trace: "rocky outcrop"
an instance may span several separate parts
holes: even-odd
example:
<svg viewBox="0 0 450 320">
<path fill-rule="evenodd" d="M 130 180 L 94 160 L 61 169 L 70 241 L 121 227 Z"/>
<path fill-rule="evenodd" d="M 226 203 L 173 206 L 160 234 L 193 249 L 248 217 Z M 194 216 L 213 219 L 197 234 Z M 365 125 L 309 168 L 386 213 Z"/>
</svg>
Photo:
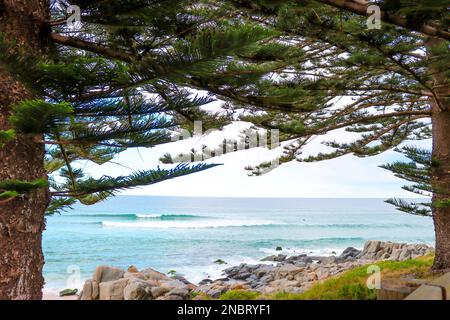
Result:
<svg viewBox="0 0 450 320">
<path fill-rule="evenodd" d="M 361 253 L 357 255 L 357 259 L 368 260 L 390 260 L 401 261 L 409 259 L 413 259 L 417 257 L 426 255 L 432 252 L 433 248 L 428 246 L 424 244 L 413 244 L 399 243 L 376 241 L 367 241 Z"/>
<path fill-rule="evenodd" d="M 84 300 L 176 300 L 189 299 L 193 296 L 200 298 L 205 295 L 215 299 L 227 291 L 237 289 L 251 290 L 266 293 L 280 292 L 297 293 L 303 292 L 319 281 L 338 275 L 352 268 L 380 260 L 405 260 L 429 254 L 433 249 L 425 244 L 411 244 L 374 241 L 367 241 L 362 251 L 352 247 L 348 247 L 338 256 L 309 256 L 305 254 L 290 257 L 280 254 L 263 258 L 261 264 L 242 264 L 230 267 L 223 270 L 224 277 L 216 280 L 206 279 L 195 286 L 184 278 L 176 275 L 170 277 L 151 268 L 139 271 L 136 267 L 132 266 L 126 271 L 108 266 L 99 266 L 95 271 L 92 279 L 85 282 L 80 298 Z"/>
<path fill-rule="evenodd" d="M 423 244 L 412 244 L 375 241 L 367 241 L 362 251 L 352 247 L 347 248 L 338 256 L 308 256 L 304 254 L 288 257 L 282 254 L 269 256 L 260 261 L 265 262 L 270 262 L 274 264 L 260 264 L 252 265 L 246 264 L 230 267 L 224 270 L 225 277 L 219 281 L 204 280 L 196 290 L 214 298 L 227 291 L 238 286 L 263 293 L 269 293 L 282 291 L 290 293 L 301 293 L 308 289 L 315 283 L 337 275 L 348 270 L 362 265 L 381 260 L 406 260 L 431 253 L 433 248 Z"/>
<path fill-rule="evenodd" d="M 80 300 L 175 300 L 190 299 L 192 290 L 196 287 L 185 280 L 175 279 L 150 268 L 140 271 L 135 267 L 131 267 L 126 271 L 116 268 L 108 266 L 98 266 L 95 271 L 92 279 L 85 282 L 83 289 L 80 295 Z"/>
</svg>

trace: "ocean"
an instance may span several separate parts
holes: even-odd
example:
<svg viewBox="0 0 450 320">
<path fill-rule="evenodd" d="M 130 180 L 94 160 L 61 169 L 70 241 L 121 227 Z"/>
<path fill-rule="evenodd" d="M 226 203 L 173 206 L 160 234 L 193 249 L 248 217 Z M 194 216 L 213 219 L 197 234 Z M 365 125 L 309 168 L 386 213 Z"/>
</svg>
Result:
<svg viewBox="0 0 450 320">
<path fill-rule="evenodd" d="M 91 277 L 96 266 L 106 264 L 126 269 L 130 264 L 140 268 L 152 267 L 162 272 L 175 271 L 195 283 L 207 277 L 218 278 L 225 267 L 242 263 L 259 263 L 260 259 L 268 255 L 282 253 L 290 255 L 304 253 L 322 255 L 339 254 L 347 247 L 351 246 L 361 249 L 367 240 L 381 240 L 433 244 L 434 240 L 433 225 L 430 218 L 409 215 L 396 210 L 381 199 L 243 198 L 204 198 L 137 196 L 118 196 L 93 206 L 77 205 L 67 213 L 48 217 L 46 230 L 43 237 L 43 244 L 45 259 L 44 273 L 46 291 L 69 287 L 80 287 L 83 281 Z M 220 265 L 213 262 L 218 259 L 224 260 L 228 265 Z M 283 251 L 276 251 L 276 246 L 281 246 Z"/>
</svg>

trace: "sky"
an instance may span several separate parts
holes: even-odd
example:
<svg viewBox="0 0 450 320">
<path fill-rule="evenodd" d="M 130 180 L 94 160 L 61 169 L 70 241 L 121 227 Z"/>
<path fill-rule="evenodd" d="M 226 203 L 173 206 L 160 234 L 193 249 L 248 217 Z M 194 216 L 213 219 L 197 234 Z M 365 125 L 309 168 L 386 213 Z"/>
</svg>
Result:
<svg viewBox="0 0 450 320">
<path fill-rule="evenodd" d="M 381 198 L 398 197 L 411 198 L 415 196 L 401 188 L 406 182 L 393 176 L 391 172 L 377 166 L 403 158 L 392 150 L 377 156 L 362 158 L 348 155 L 335 159 L 312 163 L 306 163 L 294 161 L 280 166 L 274 170 L 262 176 L 250 177 L 244 168 L 249 165 L 255 165 L 274 158 L 281 152 L 281 148 L 274 150 L 263 148 L 255 148 L 210 159 L 205 162 L 224 164 L 205 171 L 147 186 L 125 191 L 124 195 L 192 196 L 201 197 L 282 197 L 335 198 Z M 186 153 L 193 147 L 204 145 L 214 146 L 225 137 L 235 137 L 250 124 L 242 122 L 235 122 L 221 130 L 206 136 L 195 137 L 149 148 L 130 149 L 118 155 L 114 162 L 98 166 L 91 163 L 84 163 L 85 171 L 97 178 L 102 175 L 116 176 L 129 174 L 134 170 L 142 170 L 155 169 L 159 164 L 162 169 L 172 167 L 159 163 L 158 159 L 167 152 L 176 155 L 182 152 Z M 350 141 L 350 134 L 340 131 L 318 137 L 305 148 L 303 155 L 314 154 L 327 148 L 320 143 L 325 140 Z M 431 146 L 431 141 L 414 142 L 405 144 L 426 147 Z"/>
</svg>

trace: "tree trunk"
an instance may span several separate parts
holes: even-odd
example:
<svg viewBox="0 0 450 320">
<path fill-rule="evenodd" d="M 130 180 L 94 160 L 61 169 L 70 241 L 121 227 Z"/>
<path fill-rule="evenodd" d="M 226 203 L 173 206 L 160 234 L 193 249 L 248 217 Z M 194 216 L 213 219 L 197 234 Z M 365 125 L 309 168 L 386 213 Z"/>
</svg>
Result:
<svg viewBox="0 0 450 320">
<path fill-rule="evenodd" d="M 450 206 L 443 206 L 438 202 L 450 199 L 450 109 L 449 98 L 445 97 L 450 94 L 448 84 L 448 80 L 442 70 L 438 70 L 431 67 L 430 69 L 433 75 L 433 85 L 439 88 L 435 90 L 437 98 L 432 101 L 432 126 L 433 146 L 432 153 L 433 159 L 438 164 L 432 168 L 432 184 L 436 191 L 433 195 L 433 217 L 435 232 L 435 259 L 432 270 L 450 270 Z M 432 39 L 427 44 L 431 46 L 439 44 L 444 40 Z"/>
<path fill-rule="evenodd" d="M 42 270 L 44 262 L 41 244 L 42 234 L 45 227 L 44 213 L 49 201 L 49 190 L 41 189 L 11 200 L 0 203 L 0 299 L 41 299 L 43 283 Z M 0 33 L 8 42 L 13 41 L 16 47 L 27 52 L 41 56 L 46 52 L 48 40 L 48 29 L 46 22 L 49 17 L 49 4 L 47 0 L 0 0 Z M 35 137 L 23 135 L 17 135 L 16 139 L 0 148 L 0 181 L 4 180 L 13 179 L 29 181 L 47 177 L 43 166 L 44 149 L 43 145 L 33 142 Z M 30 91 L 5 70 L 4 66 L 0 65 L 0 131 L 10 128 L 8 120 L 12 105 L 23 99 L 32 98 Z"/>
</svg>

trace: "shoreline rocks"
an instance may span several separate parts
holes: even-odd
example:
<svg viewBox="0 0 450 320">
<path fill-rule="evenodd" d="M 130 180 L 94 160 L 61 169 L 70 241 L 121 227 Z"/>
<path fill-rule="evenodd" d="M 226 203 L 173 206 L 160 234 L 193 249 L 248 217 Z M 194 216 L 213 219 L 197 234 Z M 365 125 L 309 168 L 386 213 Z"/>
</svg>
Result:
<svg viewBox="0 0 450 320">
<path fill-rule="evenodd" d="M 197 295 L 205 295 L 215 299 L 227 291 L 236 289 L 257 291 L 263 293 L 283 292 L 292 293 L 302 293 L 316 283 L 340 274 L 350 269 L 373 262 L 383 260 L 403 261 L 432 253 L 433 248 L 423 244 L 411 244 L 376 241 L 366 241 L 362 251 L 352 247 L 347 248 L 338 256 L 309 256 L 305 254 L 289 257 L 283 254 L 274 255 L 263 258 L 261 264 L 242 264 L 224 269 L 222 278 L 214 280 L 204 279 L 198 285 L 194 285 L 181 276 L 177 275 L 170 277 L 153 269 L 149 268 L 140 271 L 134 266 L 129 267 L 127 271 L 108 266 L 99 266 L 95 271 L 92 279 L 85 282 L 80 298 L 82 300 L 153 300 L 188 300 Z"/>
</svg>

